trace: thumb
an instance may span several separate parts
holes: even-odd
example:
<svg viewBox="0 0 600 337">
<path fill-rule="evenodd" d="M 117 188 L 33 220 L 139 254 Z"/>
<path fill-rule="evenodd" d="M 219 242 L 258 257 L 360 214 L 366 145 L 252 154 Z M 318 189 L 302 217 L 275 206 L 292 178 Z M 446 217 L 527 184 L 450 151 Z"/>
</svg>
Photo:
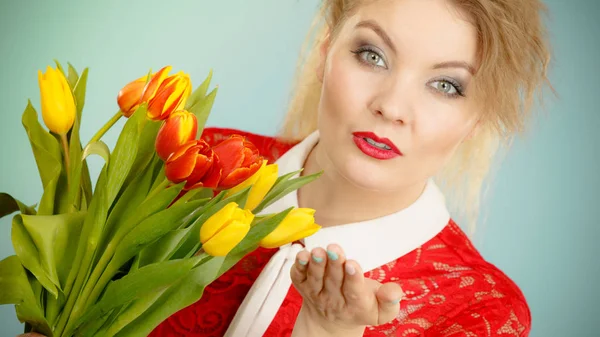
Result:
<svg viewBox="0 0 600 337">
<path fill-rule="evenodd" d="M 378 302 L 379 309 L 378 322 L 379 325 L 387 323 L 391 321 L 398 315 L 400 306 L 399 303 L 402 298 L 404 294 L 400 286 L 394 282 L 390 282 L 384 284 L 377 290 L 376 295 Z"/>
</svg>

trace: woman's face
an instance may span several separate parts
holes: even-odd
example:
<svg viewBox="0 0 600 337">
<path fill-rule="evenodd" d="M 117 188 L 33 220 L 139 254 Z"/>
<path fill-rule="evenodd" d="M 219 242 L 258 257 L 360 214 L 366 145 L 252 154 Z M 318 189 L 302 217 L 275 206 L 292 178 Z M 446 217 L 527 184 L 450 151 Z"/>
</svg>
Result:
<svg viewBox="0 0 600 337">
<path fill-rule="evenodd" d="M 319 113 L 320 142 L 315 154 L 320 166 L 327 172 L 332 172 L 365 189 L 381 191 L 393 191 L 424 182 L 439 171 L 463 141 L 473 132 L 478 117 L 474 100 L 469 95 L 476 64 L 477 40 L 475 28 L 447 0 L 378 0 L 360 7 L 345 23 L 334 40 L 322 45 L 323 61 L 318 72 L 323 85 Z"/>
</svg>

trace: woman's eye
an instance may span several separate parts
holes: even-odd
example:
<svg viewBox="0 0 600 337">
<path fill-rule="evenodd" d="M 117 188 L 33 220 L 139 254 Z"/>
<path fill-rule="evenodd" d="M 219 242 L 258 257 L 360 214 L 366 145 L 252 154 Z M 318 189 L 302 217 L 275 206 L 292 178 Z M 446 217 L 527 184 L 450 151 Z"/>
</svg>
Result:
<svg viewBox="0 0 600 337">
<path fill-rule="evenodd" d="M 456 87 L 451 83 L 447 81 L 443 80 L 439 80 L 432 83 L 432 87 L 437 90 L 444 94 L 450 95 L 454 95 L 458 93 L 458 91 Z"/>
<path fill-rule="evenodd" d="M 376 53 L 372 51 L 366 50 L 361 53 L 360 56 L 364 61 L 370 64 L 375 66 L 386 67 L 386 65 L 381 56 Z"/>
</svg>

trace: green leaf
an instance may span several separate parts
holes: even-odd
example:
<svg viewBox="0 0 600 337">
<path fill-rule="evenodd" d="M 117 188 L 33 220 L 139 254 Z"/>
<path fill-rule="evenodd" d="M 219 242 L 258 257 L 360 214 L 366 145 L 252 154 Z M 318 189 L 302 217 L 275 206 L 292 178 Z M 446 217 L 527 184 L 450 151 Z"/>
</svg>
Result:
<svg viewBox="0 0 600 337">
<path fill-rule="evenodd" d="M 218 88 L 214 88 L 206 98 L 192 106 L 189 111 L 193 113 L 196 116 L 198 125 L 198 135 L 201 135 L 204 129 L 207 120 L 209 116 L 216 97 L 217 92 Z"/>
<path fill-rule="evenodd" d="M 274 185 L 272 189 L 267 194 L 263 200 L 253 211 L 255 213 L 259 213 L 267 207 L 284 196 L 315 180 L 321 176 L 322 172 L 321 172 L 310 175 L 296 178 L 287 181 L 283 180 L 278 184 Z"/>
<path fill-rule="evenodd" d="M 170 287 L 144 311 L 115 335 L 115 337 L 146 336 L 158 325 L 176 312 L 198 301 L 201 297 L 206 286 L 215 280 L 217 276 L 217 272 L 223 262 L 223 258 L 213 257 L 194 268 Z"/>
<path fill-rule="evenodd" d="M 97 336 L 113 336 L 124 327 L 126 326 L 145 312 L 156 300 L 162 296 L 166 289 L 162 289 L 149 294 L 132 302 L 123 310 L 120 313 L 116 318 L 106 330 L 100 330 Z"/>
<path fill-rule="evenodd" d="M 208 75 L 198 88 L 191 94 L 187 101 L 185 106 L 185 110 L 190 111 L 190 110 L 193 106 L 199 102 L 200 102 L 205 99 L 205 96 L 211 81 L 213 74 L 213 72 L 211 68 Z"/>
<path fill-rule="evenodd" d="M 124 126 L 111 157 L 111 162 L 108 167 L 107 201 L 110 206 L 119 192 L 128 175 L 136 157 L 139 143 L 140 129 L 146 121 L 146 105 L 141 105 L 127 121 Z"/>
<path fill-rule="evenodd" d="M 83 284 L 83 276 L 92 268 L 90 264 L 97 246 L 107 217 L 108 209 L 106 200 L 107 178 L 106 164 L 101 171 L 96 185 L 96 189 L 82 227 L 81 234 L 87 240 L 80 240 L 78 243 L 77 252 L 73 261 L 73 267 L 70 271 L 65 288 L 65 294 L 69 295 L 71 291 L 79 292 Z"/>
<path fill-rule="evenodd" d="M 75 68 L 73 67 L 71 63 L 67 62 L 68 68 L 68 73 L 66 74 L 65 75 L 71 89 L 75 88 L 75 86 L 79 78 L 79 75 Z"/>
<path fill-rule="evenodd" d="M 143 266 L 167 260 L 174 254 L 176 249 L 180 246 L 183 240 L 191 229 L 189 226 L 188 228 L 173 230 L 166 234 L 154 243 L 150 245 L 140 252 L 140 260 L 139 265 Z"/>
<path fill-rule="evenodd" d="M 200 204 L 198 201 L 195 201 L 171 207 L 165 210 L 159 212 L 147 218 L 130 231 L 123 239 L 120 243 L 111 261 L 107 270 L 111 270 L 119 267 L 138 253 L 146 246 L 152 243 L 170 231 L 178 228 L 185 218 L 193 212 L 198 210 Z"/>
<path fill-rule="evenodd" d="M 104 294 L 98 303 L 91 307 L 81 318 L 74 327 L 77 327 L 87 322 L 95 320 L 107 314 L 113 309 L 136 299 L 150 294 L 167 287 L 178 281 L 183 277 L 198 263 L 202 260 L 207 258 L 207 256 L 197 256 L 193 258 L 182 260 L 166 261 L 145 266 L 125 276 L 118 280 L 112 282 L 108 285 Z"/>
<path fill-rule="evenodd" d="M 66 73 L 64 69 L 58 60 L 54 59 L 56 65 L 58 70 L 59 70 L 64 74 L 62 75 L 67 76 L 67 71 Z"/>
<path fill-rule="evenodd" d="M 149 191 L 149 186 L 152 182 L 153 174 L 151 168 L 147 168 L 132 181 L 118 199 L 110 214 L 106 223 L 98 249 L 98 253 L 95 258 L 94 265 L 97 263 L 102 253 L 106 252 L 108 243 L 119 233 L 119 240 L 134 226 L 148 216 L 163 209 L 171 202 L 168 198 L 174 198 L 175 193 L 179 193 L 178 190 L 165 195 L 160 196 L 156 199 L 148 200 L 144 207 L 140 208 L 141 203 L 143 202 Z M 133 209 L 143 209 L 143 212 L 132 212 Z"/>
<path fill-rule="evenodd" d="M 155 143 L 157 135 L 162 123 L 149 121 L 149 122 L 144 123 L 142 131 L 139 140 L 138 148 L 135 159 L 128 176 L 124 184 L 127 185 L 137 176 L 156 158 L 158 158 L 155 151 Z"/>
<path fill-rule="evenodd" d="M 82 113 L 85 103 L 86 90 L 87 84 L 88 72 L 88 68 L 85 68 L 81 75 L 72 87 L 73 89 L 73 94 L 75 99 L 77 111 L 77 117 L 81 124 L 81 119 Z M 69 69 L 71 69 L 71 65 L 69 63 Z"/>
<path fill-rule="evenodd" d="M 82 160 L 93 154 L 101 156 L 105 161 L 108 164 L 110 160 L 110 150 L 106 144 L 102 141 L 101 140 L 88 144 L 85 148 L 81 156 Z"/>
<path fill-rule="evenodd" d="M 38 214 L 54 214 L 55 202 L 55 195 L 62 169 L 62 156 L 60 146 L 56 139 L 39 124 L 37 113 L 29 101 L 22 117 L 22 123 L 25 128 L 29 138 L 32 149 L 41 178 L 44 191 L 38 210 Z"/>
<path fill-rule="evenodd" d="M 76 245 L 79 240 L 79 236 L 86 212 L 79 212 L 47 216 L 29 215 L 22 215 L 21 218 L 24 226 L 38 250 L 42 266 L 56 286 L 60 288 L 65 284 L 68 273 L 72 266 L 72 259 L 75 255 Z"/>
<path fill-rule="evenodd" d="M 139 231 L 139 226 L 150 218 L 164 212 L 169 205 L 181 191 L 185 183 L 180 183 L 180 184 L 172 186 L 161 191 L 153 197 L 147 200 L 143 201 L 136 211 L 129 210 L 121 220 L 117 217 L 109 220 L 116 221 L 120 220 L 118 226 L 114 226 L 116 230 L 112 242 L 114 244 L 118 244 L 135 230 Z M 138 195 L 133 195 L 137 202 Z M 147 185 L 147 181 L 143 183 Z"/>
<path fill-rule="evenodd" d="M 44 269 L 40 260 L 40 254 L 32 238 L 25 227 L 21 215 L 17 215 L 13 218 L 11 236 L 14 249 L 16 254 L 25 268 L 29 270 L 39 281 L 43 287 L 51 293 L 54 297 L 58 297 L 58 291 L 56 283 L 52 281 L 48 274 Z"/>
<path fill-rule="evenodd" d="M 0 218 L 10 214 L 16 211 L 20 211 L 23 214 L 28 214 L 32 215 L 36 214 L 35 206 L 28 206 L 6 193 L 0 193 Z"/>
<path fill-rule="evenodd" d="M 53 335 L 50 326 L 44 317 L 42 308 L 40 307 L 33 291 L 31 287 L 25 270 L 21 264 L 18 257 L 13 255 L 6 258 L 0 262 L 0 289 L 3 289 L 0 293 L 0 305 L 5 304 L 15 304 L 16 308 L 17 316 L 20 322 L 26 322 L 32 327 L 34 331 L 40 332 L 49 337 Z"/>
</svg>

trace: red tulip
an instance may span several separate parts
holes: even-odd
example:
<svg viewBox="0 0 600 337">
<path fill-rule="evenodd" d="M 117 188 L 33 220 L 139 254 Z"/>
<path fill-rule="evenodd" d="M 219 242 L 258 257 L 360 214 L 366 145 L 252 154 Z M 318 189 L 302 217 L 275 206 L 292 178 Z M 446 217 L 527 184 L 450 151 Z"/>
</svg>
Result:
<svg viewBox="0 0 600 337">
<path fill-rule="evenodd" d="M 216 188 L 220 180 L 222 171 L 218 158 L 206 142 L 202 140 L 193 140 L 181 146 L 174 153 L 170 155 L 165 164 L 165 175 L 171 182 L 178 183 L 185 181 L 184 191 L 199 187 Z"/>
<path fill-rule="evenodd" d="M 167 119 L 170 115 L 173 112 L 184 108 L 186 102 L 191 93 L 191 81 L 189 75 L 180 72 L 171 76 L 170 76 L 163 81 L 158 88 L 155 95 L 149 102 L 147 117 L 152 120 L 158 121 Z"/>
<path fill-rule="evenodd" d="M 262 165 L 263 159 L 260 155 L 258 150 L 254 144 L 248 141 L 244 137 L 237 135 L 232 135 L 231 137 L 223 141 L 213 148 L 214 152 L 219 159 L 222 170 L 222 178 L 218 188 L 225 189 L 233 187 L 243 182 L 255 173 Z"/>
<path fill-rule="evenodd" d="M 119 93 L 118 92 L 117 102 L 121 111 L 125 117 L 130 117 L 140 104 L 147 102 L 153 97 L 157 89 L 166 78 L 171 69 L 171 66 L 166 66 L 161 69 L 152 75 L 150 80 L 148 82 L 148 74 L 131 82 L 121 89 Z"/>
<path fill-rule="evenodd" d="M 157 135 L 155 146 L 158 156 L 164 161 L 181 146 L 196 138 L 197 130 L 197 120 L 194 114 L 184 110 L 180 110 L 173 113 L 164 123 L 161 127 Z"/>
</svg>

